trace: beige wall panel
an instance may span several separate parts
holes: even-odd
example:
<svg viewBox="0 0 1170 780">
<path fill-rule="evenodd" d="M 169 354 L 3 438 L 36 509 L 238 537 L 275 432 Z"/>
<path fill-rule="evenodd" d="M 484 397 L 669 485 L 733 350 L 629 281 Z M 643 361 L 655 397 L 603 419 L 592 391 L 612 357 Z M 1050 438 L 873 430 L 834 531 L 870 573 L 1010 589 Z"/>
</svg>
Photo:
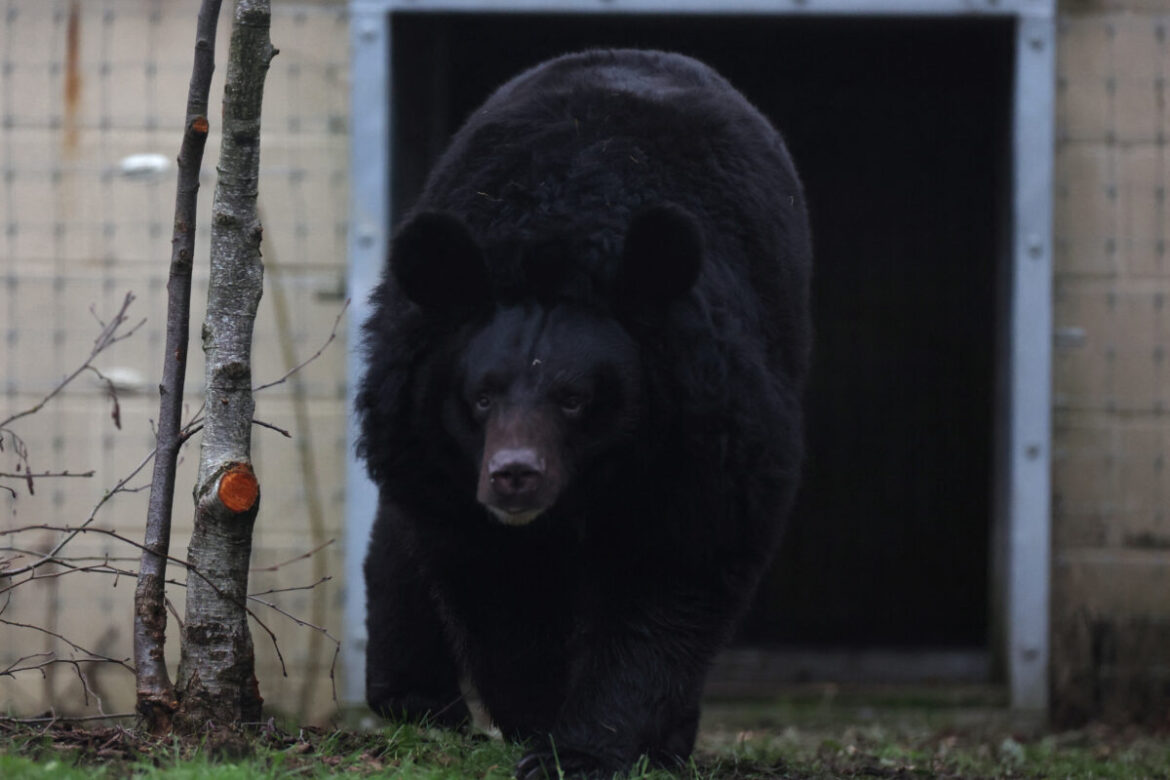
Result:
<svg viewBox="0 0 1170 780">
<path fill-rule="evenodd" d="M 10 85 L 10 94 L 14 96 L 12 103 L 4 106 L 5 118 L 10 116 L 14 128 L 26 128 L 35 122 L 39 126 L 47 125 L 50 114 L 55 110 L 59 116 L 60 94 L 60 79 L 52 75 L 42 55 L 36 63 L 22 58 L 14 52 L 10 60 L 13 66 L 6 79 Z M 13 40 L 20 38 L 20 35 L 12 35 Z"/>
<path fill-rule="evenodd" d="M 337 274 L 328 271 L 312 274 L 303 269 L 296 276 L 281 276 L 282 282 L 279 291 L 273 288 L 273 279 L 266 280 L 265 296 L 275 299 L 278 294 L 283 296 L 289 311 L 291 330 L 278 333 L 274 299 L 258 313 L 254 337 L 255 344 L 264 346 L 256 349 L 254 375 L 256 384 L 272 382 L 286 374 L 290 369 L 314 355 L 327 341 L 345 302 L 324 294 L 336 290 Z M 338 399 L 338 382 L 345 377 L 345 341 L 344 323 L 340 323 L 334 342 L 299 374 L 299 380 L 311 398 Z M 292 392 L 292 386 L 286 383 L 265 390 L 263 397 L 284 397 Z M 291 365 L 281 354 L 280 344 L 282 340 L 291 341 L 294 353 Z"/>
<path fill-rule="evenodd" d="M 1108 27 L 1096 19 L 1063 19 L 1059 25 L 1058 60 L 1058 76 L 1059 100 L 1057 106 L 1058 137 L 1080 141 L 1105 140 L 1111 129 L 1107 84 L 1108 80 L 1110 55 L 1110 41 Z"/>
<path fill-rule="evenodd" d="M 1153 78 L 1120 78 L 1116 81 L 1112 99 L 1113 125 L 1112 129 L 1117 139 L 1122 142 L 1151 144 L 1156 142 L 1160 128 L 1160 118 L 1157 110 L 1162 90 L 1156 86 Z"/>
<path fill-rule="evenodd" d="M 1070 347 L 1056 350 L 1054 358 L 1054 379 L 1057 394 L 1064 408 L 1079 409 L 1102 409 L 1116 403 L 1116 390 L 1113 364 L 1116 360 L 1115 325 L 1116 297 L 1098 283 L 1073 286 L 1065 284 L 1060 292 L 1056 325 L 1058 329 L 1076 329 L 1083 333 L 1083 340 Z"/>
<path fill-rule="evenodd" d="M 1058 196 L 1054 205 L 1055 231 L 1061 242 L 1060 271 L 1067 274 L 1112 275 L 1117 271 L 1116 241 L 1117 237 L 1116 171 L 1118 166 L 1118 153 L 1116 149 L 1097 144 L 1067 143 L 1058 148 L 1056 157 Z"/>
<path fill-rule="evenodd" d="M 1110 113 L 1109 92 L 1105 81 L 1097 78 L 1061 78 L 1060 87 L 1061 102 L 1058 111 L 1058 137 L 1077 142 L 1102 142 L 1113 132 L 1113 123 Z"/>
<path fill-rule="evenodd" d="M 1126 148 L 1120 152 L 1120 249 L 1123 267 L 1133 276 L 1159 276 L 1170 275 L 1170 266 L 1165 259 L 1165 226 L 1163 222 L 1165 202 L 1165 189 L 1168 181 L 1167 170 L 1167 156 L 1162 148 L 1151 145 L 1139 145 Z"/>
<path fill-rule="evenodd" d="M 1118 618 L 1127 617 L 1162 620 L 1170 620 L 1170 600 L 1165 595 L 1170 592 L 1170 565 L 1165 556 L 1145 551 L 1121 551 L 1057 554 L 1054 565 L 1054 582 L 1062 596 L 1055 606 L 1056 615 L 1064 618 L 1072 611 Z"/>
<path fill-rule="evenodd" d="M 14 258 L 32 260 L 42 264 L 49 265 L 58 254 L 58 241 L 54 233 L 52 223 L 49 221 L 17 223 L 16 230 L 11 236 L 11 251 Z"/>
<path fill-rule="evenodd" d="M 1156 81 L 1161 74 L 1165 43 L 1159 40 L 1157 29 L 1147 16 L 1115 16 L 1108 21 L 1112 34 L 1110 84 L 1112 91 L 1113 129 L 1117 139 L 1124 142 L 1154 142 L 1158 132 L 1158 113 L 1156 109 L 1159 93 Z"/>
<path fill-rule="evenodd" d="M 176 60 L 182 64 L 189 78 L 190 64 L 194 53 L 197 10 L 195 6 L 167 3 L 161 3 L 159 9 L 154 50 L 161 59 Z M 230 6 L 224 5 L 220 14 L 217 35 L 217 63 L 226 62 L 226 54 L 230 40 L 232 17 Z M 212 104 L 217 109 L 222 99 L 222 88 L 224 69 L 217 69 L 212 88 Z M 274 4 L 274 17 L 283 13 L 279 2 Z M 336 52 L 329 52 L 330 57 L 336 56 Z M 274 45 L 279 45 L 279 41 L 274 40 Z"/>
<path fill-rule="evenodd" d="M 258 474 L 263 492 L 261 517 L 256 530 L 258 543 L 281 549 L 298 549 L 302 553 L 340 533 L 343 525 L 336 487 L 344 481 L 344 444 L 337 441 L 336 432 L 345 419 L 345 410 L 339 402 L 331 409 L 322 403 L 310 408 L 308 430 L 298 428 L 291 402 L 275 401 L 258 408 L 258 418 L 288 430 L 294 438 L 288 439 L 270 430 L 257 430 L 253 435 Z M 320 532 L 324 538 L 314 541 L 314 532 L 307 504 L 310 489 L 315 489 L 320 505 Z"/>
<path fill-rule="evenodd" d="M 1053 528 L 1054 542 L 1057 549 L 1107 546 L 1111 541 L 1110 533 L 1113 510 L 1108 497 L 1114 495 L 1117 478 L 1115 435 L 1108 428 L 1096 426 L 1076 426 L 1064 424 L 1058 426 L 1054 437 L 1053 470 L 1054 510 L 1061 519 Z"/>
<path fill-rule="evenodd" d="M 1074 17 L 1062 16 L 1059 23 L 1059 34 L 1058 65 L 1059 75 L 1070 80 L 1105 80 L 1111 73 L 1111 43 L 1109 23 L 1101 17 Z"/>
<path fill-rule="evenodd" d="M 98 83 L 86 84 L 87 100 L 97 101 L 90 110 L 87 102 L 86 123 L 90 126 L 96 126 L 101 118 L 107 118 L 115 128 L 140 128 L 146 125 L 148 118 L 158 115 L 161 107 L 169 110 L 169 106 L 155 107 L 158 93 L 156 77 L 149 74 L 145 62 L 140 60 L 111 65 L 108 72 Z M 183 115 L 182 103 L 180 103 L 175 114 L 177 121 L 181 122 Z"/>
<path fill-rule="evenodd" d="M 1117 536 L 1121 545 L 1141 549 L 1170 551 L 1170 449 L 1170 423 L 1154 423 L 1123 430 L 1121 437 L 1118 490 L 1123 506 L 1118 518 Z"/>
<path fill-rule="evenodd" d="M 1164 369 L 1157 357 L 1166 337 L 1166 319 L 1162 294 L 1140 291 L 1118 295 L 1113 326 L 1113 346 L 1116 356 L 1113 366 L 1114 378 L 1114 397 L 1117 408 L 1126 411 L 1153 412 L 1160 406 L 1164 392 Z"/>
<path fill-rule="evenodd" d="M 5 198 L 4 220 L 20 227 L 39 224 L 49 224 L 57 207 L 58 197 L 57 188 L 46 172 L 32 172 L 22 175 L 13 176 L 12 188 L 2 188 L 7 193 L 12 193 Z"/>
<path fill-rule="evenodd" d="M 1152 83 L 1165 70 L 1162 58 L 1166 52 L 1164 34 L 1159 32 L 1158 25 L 1148 15 L 1111 15 L 1107 21 L 1113 32 L 1110 75 L 1121 81 Z M 1166 3 L 1164 10 L 1170 13 L 1170 3 Z"/>
<path fill-rule="evenodd" d="M 41 67 L 47 71 L 49 64 L 63 51 L 66 17 L 60 10 L 60 4 L 53 2 L 18 2 L 6 16 L 3 35 L 0 39 L 4 41 L 12 61 Z"/>
<path fill-rule="evenodd" d="M 115 13 L 103 16 L 102 44 L 104 51 L 100 52 L 96 64 L 107 61 L 116 63 L 142 61 L 151 55 L 169 57 L 175 57 L 178 53 L 157 49 L 155 39 L 159 14 L 153 9 L 142 7 L 138 9 L 120 9 Z M 188 22 L 191 38 L 190 45 L 193 50 L 194 38 L 194 27 Z M 187 6 L 186 10 L 189 15 L 194 16 L 196 6 Z M 166 6 L 168 3 L 156 3 L 156 7 Z"/>
</svg>

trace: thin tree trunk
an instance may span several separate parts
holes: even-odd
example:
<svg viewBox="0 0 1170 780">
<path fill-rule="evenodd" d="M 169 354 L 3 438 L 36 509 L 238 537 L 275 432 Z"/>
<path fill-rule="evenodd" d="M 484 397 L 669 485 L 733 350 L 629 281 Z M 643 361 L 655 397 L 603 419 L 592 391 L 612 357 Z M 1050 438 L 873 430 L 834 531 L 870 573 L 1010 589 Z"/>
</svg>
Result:
<svg viewBox="0 0 1170 780">
<path fill-rule="evenodd" d="M 259 485 L 250 465 L 250 437 L 254 405 L 251 390 L 251 346 L 253 325 L 262 290 L 263 269 L 259 249 L 262 229 L 256 214 L 261 108 L 265 75 L 275 51 L 268 36 L 271 16 L 269 0 L 236 0 L 225 85 L 223 139 L 212 217 L 210 280 L 203 343 L 206 359 L 206 414 L 195 495 L 196 509 L 188 559 L 194 570 L 188 572 L 186 614 L 178 679 L 180 729 L 195 730 L 210 722 L 226 727 L 259 719 L 261 699 L 255 675 L 253 649 L 245 608 L 253 526 L 259 505 Z"/>
<path fill-rule="evenodd" d="M 159 735 L 170 730 L 172 716 L 178 704 L 164 658 L 166 624 L 165 591 L 166 566 L 170 537 L 177 457 L 182 441 L 180 431 L 189 328 L 192 264 L 200 170 L 208 132 L 207 103 L 214 66 L 215 40 L 221 0 L 203 0 L 198 16 L 194 62 L 189 88 L 184 135 L 178 159 L 178 178 L 168 291 L 168 317 L 154 466 L 142 559 L 136 588 L 133 636 L 138 710 L 148 730 Z"/>
</svg>

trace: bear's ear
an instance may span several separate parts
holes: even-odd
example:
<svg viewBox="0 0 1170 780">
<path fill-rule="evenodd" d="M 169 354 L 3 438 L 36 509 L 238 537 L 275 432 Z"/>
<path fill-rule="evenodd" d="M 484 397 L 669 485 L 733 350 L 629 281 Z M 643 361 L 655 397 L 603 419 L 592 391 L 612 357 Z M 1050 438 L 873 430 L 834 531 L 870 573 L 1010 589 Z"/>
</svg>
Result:
<svg viewBox="0 0 1170 780">
<path fill-rule="evenodd" d="M 464 223 L 455 216 L 434 212 L 420 212 L 401 227 L 392 244 L 390 258 L 392 272 L 399 287 L 408 298 L 424 308 L 449 308 L 470 305 L 487 299 L 490 284 L 482 250 Z"/>
<path fill-rule="evenodd" d="M 625 235 L 618 281 L 619 295 L 628 302 L 663 306 L 684 295 L 691 289 L 698 277 L 703 257 L 703 243 L 702 234 L 696 219 L 681 207 L 667 202 L 646 208 L 635 213 Z"/>
</svg>

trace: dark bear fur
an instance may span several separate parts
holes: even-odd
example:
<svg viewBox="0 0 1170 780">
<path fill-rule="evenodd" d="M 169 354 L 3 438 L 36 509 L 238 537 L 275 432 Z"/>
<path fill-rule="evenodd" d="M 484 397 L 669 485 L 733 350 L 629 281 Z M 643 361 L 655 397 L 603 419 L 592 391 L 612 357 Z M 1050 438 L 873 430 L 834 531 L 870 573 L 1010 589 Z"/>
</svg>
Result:
<svg viewBox="0 0 1170 780">
<path fill-rule="evenodd" d="M 657 51 L 590 51 L 548 61 L 503 85 L 455 136 L 393 242 L 389 271 L 373 295 L 374 313 L 366 327 L 368 369 L 359 393 L 363 455 L 380 490 L 380 505 L 365 566 L 368 592 L 367 698 L 375 712 L 455 726 L 469 719 L 458 681 L 466 673 L 504 736 L 529 742 L 517 774 L 538 778 L 557 761 L 571 775 L 608 775 L 646 754 L 655 762 L 674 766 L 693 750 L 703 680 L 714 654 L 726 642 L 774 551 L 797 484 L 801 458 L 801 393 L 808 365 L 810 242 L 803 190 L 783 142 L 771 125 L 713 70 L 687 57 Z"/>
</svg>

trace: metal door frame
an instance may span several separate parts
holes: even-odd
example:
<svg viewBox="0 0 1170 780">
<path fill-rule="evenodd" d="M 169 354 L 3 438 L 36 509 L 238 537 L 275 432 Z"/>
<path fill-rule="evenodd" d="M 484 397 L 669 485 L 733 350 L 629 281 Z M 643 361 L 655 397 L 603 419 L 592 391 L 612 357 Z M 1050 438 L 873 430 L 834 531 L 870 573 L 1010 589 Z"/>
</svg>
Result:
<svg viewBox="0 0 1170 780">
<path fill-rule="evenodd" d="M 346 590 L 343 651 L 343 702 L 356 704 L 364 699 L 365 597 L 362 564 L 377 503 L 376 491 L 353 452 L 357 434 L 352 401 L 362 370 L 360 358 L 361 325 L 370 313 L 367 296 L 380 277 L 390 238 L 391 28 L 393 15 L 419 12 L 601 14 L 695 14 L 791 16 L 820 15 L 929 18 L 1006 17 L 1016 20 L 1012 118 L 1010 290 L 1005 308 L 1006 343 L 998 360 L 1004 398 L 998 408 L 997 509 L 992 529 L 994 597 L 996 655 L 1004 669 L 1015 709 L 1046 712 L 1049 687 L 1050 487 L 1053 242 L 1052 227 L 1055 40 L 1055 0 L 350 0 L 351 89 L 350 186 L 348 251 L 349 331 L 347 366 L 349 410 L 346 510 Z"/>
</svg>

